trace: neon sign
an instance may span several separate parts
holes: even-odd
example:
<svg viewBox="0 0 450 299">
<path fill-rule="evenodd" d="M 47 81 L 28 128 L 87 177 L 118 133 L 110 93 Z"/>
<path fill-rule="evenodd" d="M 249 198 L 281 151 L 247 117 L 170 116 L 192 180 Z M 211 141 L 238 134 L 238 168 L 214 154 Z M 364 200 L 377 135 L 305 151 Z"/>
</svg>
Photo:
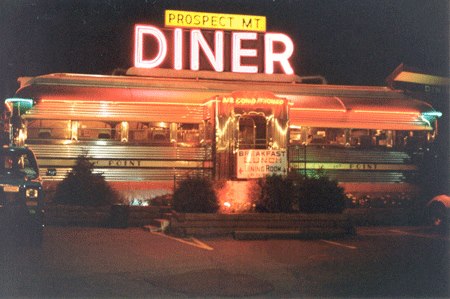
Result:
<svg viewBox="0 0 450 299">
<path fill-rule="evenodd" d="M 206 60 L 209 64 L 209 68 L 217 72 L 223 72 L 228 65 L 231 72 L 250 73 L 263 72 L 267 74 L 272 74 L 278 70 L 290 76 L 294 73 L 293 69 L 289 60 L 294 52 L 293 42 L 287 35 L 280 33 L 270 33 L 258 34 L 254 32 L 233 32 L 226 34 L 220 30 L 215 31 L 211 42 L 207 40 L 206 33 L 198 29 L 187 29 L 174 28 L 171 35 L 164 32 L 156 27 L 148 25 L 135 25 L 134 66 L 140 68 L 154 68 L 160 66 L 167 61 L 167 56 L 172 55 L 172 68 L 179 70 L 186 68 L 193 70 L 199 70 L 202 62 Z M 262 51 L 255 47 L 248 47 L 252 43 L 260 42 L 264 44 Z M 172 41 L 170 54 L 168 40 Z M 189 53 L 187 58 L 185 53 Z"/>
<path fill-rule="evenodd" d="M 222 100 L 222 104 L 247 105 L 282 105 L 286 102 L 282 99 L 272 98 L 250 97 L 223 97 Z"/>
</svg>

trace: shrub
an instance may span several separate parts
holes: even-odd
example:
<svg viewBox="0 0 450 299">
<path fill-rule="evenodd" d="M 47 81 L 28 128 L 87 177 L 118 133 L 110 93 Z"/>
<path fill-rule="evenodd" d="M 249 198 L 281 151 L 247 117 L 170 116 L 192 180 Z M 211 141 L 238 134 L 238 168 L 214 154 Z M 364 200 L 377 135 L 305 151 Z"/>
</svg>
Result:
<svg viewBox="0 0 450 299">
<path fill-rule="evenodd" d="M 189 177 L 181 182 L 174 192 L 172 202 L 174 210 L 178 212 L 195 213 L 214 213 L 218 211 L 219 207 L 218 201 L 211 180 L 200 177 Z"/>
<path fill-rule="evenodd" d="M 286 213 L 293 212 L 294 199 L 293 194 L 293 182 L 290 177 L 283 177 L 279 175 L 272 175 L 258 180 L 258 184 L 259 188 L 257 190 L 253 190 L 254 193 L 257 192 L 256 196 L 255 205 L 256 205 L 255 209 L 260 212 L 279 213 Z"/>
<path fill-rule="evenodd" d="M 93 164 L 89 161 L 87 156 L 83 154 L 78 157 L 74 166 L 71 172 L 69 172 L 65 179 L 58 184 L 54 197 L 54 202 L 60 204 L 87 206 L 101 206 L 110 205 L 119 201 L 119 196 L 109 185 L 101 174 L 93 174 Z"/>
<path fill-rule="evenodd" d="M 345 202 L 346 198 L 344 193 L 344 189 L 338 185 L 337 181 L 331 179 L 322 172 L 318 172 L 318 175 L 302 177 L 297 181 L 296 189 L 299 211 L 307 213 L 341 213 L 345 208 Z"/>
</svg>

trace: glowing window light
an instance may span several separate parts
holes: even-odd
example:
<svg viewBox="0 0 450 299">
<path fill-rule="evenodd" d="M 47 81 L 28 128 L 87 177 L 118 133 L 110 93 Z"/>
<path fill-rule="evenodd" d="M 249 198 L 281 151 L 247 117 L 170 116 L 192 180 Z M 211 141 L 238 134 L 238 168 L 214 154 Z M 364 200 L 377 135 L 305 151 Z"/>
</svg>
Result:
<svg viewBox="0 0 450 299">
<path fill-rule="evenodd" d="M 143 68 L 153 68 L 158 66 L 162 63 L 166 56 L 167 52 L 167 42 L 165 37 L 163 33 L 158 29 L 156 27 L 143 25 L 136 25 L 135 30 L 135 66 Z M 157 39 L 159 47 L 157 55 L 152 59 L 144 60 L 143 49 L 144 35 L 150 35 Z"/>
<path fill-rule="evenodd" d="M 79 125 L 78 121 L 71 121 L 71 139 L 74 140 L 78 140 L 78 127 Z"/>
<path fill-rule="evenodd" d="M 70 119 L 67 123 L 66 132 L 67 136 L 69 136 L 69 138 L 72 134 L 72 125 Z"/>
<path fill-rule="evenodd" d="M 251 73 L 258 73 L 258 66 L 252 65 L 241 65 L 241 57 L 257 57 L 257 49 L 241 49 L 241 40 L 257 40 L 257 33 L 253 32 L 240 32 L 232 34 L 232 72 Z"/>
<path fill-rule="evenodd" d="M 19 145 L 23 145 L 24 144 L 26 139 L 27 139 L 27 134 L 26 130 L 22 129 L 20 129 L 19 132 L 17 139 L 18 139 L 18 143 Z"/>
<path fill-rule="evenodd" d="M 121 142 L 128 142 L 129 136 L 129 123 L 125 121 L 121 122 L 121 133 L 120 131 L 121 138 Z"/>
<path fill-rule="evenodd" d="M 290 66 L 289 59 L 292 55 L 294 51 L 294 47 L 292 41 L 287 35 L 279 33 L 266 33 L 264 38 L 265 40 L 265 74 L 274 74 L 274 64 L 277 60 L 280 63 L 283 69 L 286 74 L 290 75 L 294 74 L 293 68 Z M 284 52 L 278 53 L 274 53 L 274 42 L 279 42 L 284 44 L 285 48 Z"/>
<path fill-rule="evenodd" d="M 205 54 L 209 62 L 216 72 L 223 72 L 224 68 L 224 40 L 223 42 L 224 32 L 222 31 L 216 31 L 215 34 L 215 54 L 214 54 L 200 30 L 191 30 L 191 70 L 199 71 L 199 53 L 201 48 Z"/>
</svg>

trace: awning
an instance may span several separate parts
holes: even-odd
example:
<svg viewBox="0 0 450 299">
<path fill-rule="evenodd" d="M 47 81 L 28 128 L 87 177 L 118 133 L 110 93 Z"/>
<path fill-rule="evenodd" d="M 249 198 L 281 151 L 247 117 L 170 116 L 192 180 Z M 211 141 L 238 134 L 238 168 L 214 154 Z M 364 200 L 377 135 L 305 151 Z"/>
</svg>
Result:
<svg viewBox="0 0 450 299">
<path fill-rule="evenodd" d="M 163 122 L 190 123 L 201 123 L 204 118 L 204 106 L 197 104 L 185 105 L 160 103 L 156 105 L 149 103 L 141 102 L 131 103 L 104 101 L 70 101 L 48 100 L 42 100 L 23 116 L 26 119 L 59 119 L 82 120 L 92 120 L 94 119 L 108 121 L 124 121 Z"/>
<path fill-rule="evenodd" d="M 290 124 L 296 126 L 348 128 L 399 130 L 433 130 L 432 126 L 435 118 L 439 115 L 431 106 L 424 102 L 412 99 L 359 98 L 341 97 L 328 97 L 301 96 L 296 97 L 290 110 Z"/>
</svg>

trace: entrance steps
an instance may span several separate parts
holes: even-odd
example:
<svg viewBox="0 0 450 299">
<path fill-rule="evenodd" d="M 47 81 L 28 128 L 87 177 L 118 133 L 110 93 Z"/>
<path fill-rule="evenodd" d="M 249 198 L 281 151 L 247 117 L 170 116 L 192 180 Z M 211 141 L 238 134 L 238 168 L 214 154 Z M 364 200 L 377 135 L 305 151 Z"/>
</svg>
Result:
<svg viewBox="0 0 450 299">
<path fill-rule="evenodd" d="M 169 226 L 170 222 L 170 220 L 168 219 L 154 219 L 151 224 L 142 226 L 144 227 L 142 228 L 150 232 L 165 232 Z"/>
<path fill-rule="evenodd" d="M 169 226 L 170 224 L 170 219 L 172 215 L 171 211 L 172 211 L 170 206 L 160 206 L 159 209 L 159 217 L 153 218 L 152 220 L 149 224 L 143 225 L 143 229 L 144 229 L 151 232 L 165 232 Z"/>
</svg>

